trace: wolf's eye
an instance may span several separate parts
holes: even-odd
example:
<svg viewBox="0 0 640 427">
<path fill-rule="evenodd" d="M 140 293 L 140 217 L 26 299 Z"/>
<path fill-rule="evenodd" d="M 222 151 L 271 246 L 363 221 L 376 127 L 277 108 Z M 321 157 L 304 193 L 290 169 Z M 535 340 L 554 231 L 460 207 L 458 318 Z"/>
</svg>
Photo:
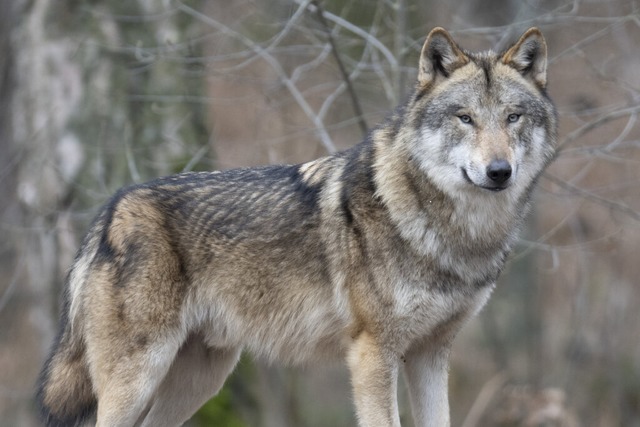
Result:
<svg viewBox="0 0 640 427">
<path fill-rule="evenodd" d="M 461 121 L 466 124 L 470 124 L 473 122 L 471 117 L 468 115 L 465 114 L 463 115 L 458 116 Z"/>
<path fill-rule="evenodd" d="M 514 123 L 518 121 L 521 115 L 513 113 L 508 115 L 507 119 L 509 123 Z"/>
</svg>

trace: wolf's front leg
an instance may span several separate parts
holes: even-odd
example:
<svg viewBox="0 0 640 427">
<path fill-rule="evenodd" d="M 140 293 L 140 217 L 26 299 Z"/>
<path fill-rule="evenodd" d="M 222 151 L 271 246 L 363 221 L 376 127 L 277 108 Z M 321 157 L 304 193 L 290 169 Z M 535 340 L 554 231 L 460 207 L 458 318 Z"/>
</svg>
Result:
<svg viewBox="0 0 640 427">
<path fill-rule="evenodd" d="M 350 370 L 357 415 L 360 427 L 400 427 L 397 400 L 397 385 L 398 363 L 397 357 L 380 346 L 370 334 L 363 332 L 355 340 L 350 350 L 348 362 Z"/>
<path fill-rule="evenodd" d="M 404 372 L 410 398 L 415 427 L 446 427 L 450 425 L 450 420 L 448 398 L 448 369 L 450 346 L 426 340 L 413 346 L 405 356 Z"/>
</svg>

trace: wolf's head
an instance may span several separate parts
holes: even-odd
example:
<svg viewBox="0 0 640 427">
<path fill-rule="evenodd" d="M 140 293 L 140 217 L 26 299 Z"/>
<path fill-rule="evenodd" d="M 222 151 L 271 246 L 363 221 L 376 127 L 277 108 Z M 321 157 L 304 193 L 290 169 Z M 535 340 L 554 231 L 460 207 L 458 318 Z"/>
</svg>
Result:
<svg viewBox="0 0 640 427">
<path fill-rule="evenodd" d="M 536 27 L 525 32 L 517 42 L 503 53 L 497 54 L 493 52 L 472 53 L 462 50 L 443 28 L 435 28 L 428 36 L 422 50 L 419 64 L 418 87 L 408 107 L 416 137 L 411 138 L 410 149 L 413 158 L 418 160 L 420 167 L 440 189 L 448 193 L 489 191 L 519 194 L 530 187 L 552 157 L 556 131 L 555 109 L 546 94 L 546 80 L 547 50 L 544 38 Z"/>
</svg>

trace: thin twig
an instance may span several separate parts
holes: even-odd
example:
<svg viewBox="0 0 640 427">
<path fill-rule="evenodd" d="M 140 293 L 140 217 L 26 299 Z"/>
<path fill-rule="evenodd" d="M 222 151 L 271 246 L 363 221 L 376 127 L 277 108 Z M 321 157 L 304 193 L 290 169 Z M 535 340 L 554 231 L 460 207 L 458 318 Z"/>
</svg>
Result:
<svg viewBox="0 0 640 427">
<path fill-rule="evenodd" d="M 180 1 L 175 2 L 179 10 L 215 28 L 225 34 L 237 39 L 251 49 L 271 66 L 300 107 L 314 125 L 318 134 L 320 141 L 329 153 L 333 153 L 337 151 L 335 146 L 323 122 L 313 110 L 292 80 L 287 75 L 281 64 L 267 51 L 248 37 L 235 31 L 229 27 L 214 19 L 196 10 Z"/>
<path fill-rule="evenodd" d="M 135 159 L 131 145 L 130 136 L 130 126 L 126 126 L 125 129 L 124 144 L 125 150 L 125 156 L 130 175 L 132 179 L 135 183 L 139 183 L 142 181 Z"/>
<path fill-rule="evenodd" d="M 325 13 L 320 3 L 316 0 L 312 0 L 311 3 L 315 6 L 318 19 L 326 33 L 334 57 L 338 66 L 341 75 L 346 85 L 346 87 L 350 97 L 353 109 L 363 136 L 366 136 L 368 132 L 368 126 L 364 118 L 363 112 L 359 100 L 352 83 L 341 58 L 334 39 L 324 14 Z"/>
<path fill-rule="evenodd" d="M 376 49 L 382 53 L 394 71 L 399 67 L 398 62 L 392 53 L 380 40 L 361 28 L 339 16 L 326 11 L 325 11 L 323 15 L 326 19 L 342 27 L 372 44 Z M 313 13 L 315 10 L 315 5 L 309 5 L 308 7 Z M 300 5 L 301 0 L 294 0 Z"/>
<path fill-rule="evenodd" d="M 507 374 L 504 372 L 500 372 L 485 383 L 473 404 L 462 425 L 462 427 L 476 427 L 496 393 L 504 386 L 508 378 Z"/>
<path fill-rule="evenodd" d="M 620 212 L 628 216 L 637 221 L 640 221 L 640 212 L 637 211 L 623 203 L 607 199 L 597 195 L 589 191 L 576 186 L 546 172 L 543 177 L 558 185 L 562 188 L 570 191 L 575 194 L 616 211 Z"/>
<path fill-rule="evenodd" d="M 552 57 L 547 60 L 549 65 L 556 63 L 555 62 L 559 59 L 571 53 L 575 52 L 579 52 L 582 47 L 595 41 L 611 32 L 611 30 L 616 26 L 624 24 L 620 22 L 614 22 L 609 25 L 591 34 L 580 41 L 567 48 L 561 52 Z"/>
<path fill-rule="evenodd" d="M 341 84 L 330 94 L 326 97 L 323 103 L 318 112 L 319 116 L 324 119 L 329 109 L 333 104 L 338 97 L 346 88 L 345 82 L 341 82 Z M 355 65 L 352 72 L 349 75 L 349 80 L 355 79 L 360 73 L 365 57 L 368 53 L 369 48 L 370 44 L 366 44 L 363 50 L 362 55 L 360 59 Z M 355 122 L 360 120 L 360 118 L 353 117 L 350 121 Z"/>
<path fill-rule="evenodd" d="M 0 313 L 4 308 L 10 299 L 13 295 L 16 288 L 19 283 L 19 277 L 25 264 L 26 255 L 21 255 L 18 261 L 14 266 L 13 274 L 10 280 L 8 285 L 0 297 Z"/>
<path fill-rule="evenodd" d="M 605 114 L 570 132 L 557 146 L 557 153 L 560 153 L 564 147 L 595 128 L 608 122 L 626 116 L 640 113 L 640 105 L 635 105 L 635 106 L 613 111 Z"/>
<path fill-rule="evenodd" d="M 399 64 L 402 64 L 405 54 L 405 37 L 407 33 L 407 6 L 404 0 L 397 0 L 394 4 L 393 8 L 395 9 L 396 26 L 394 34 L 394 48 L 396 58 Z M 404 77 L 405 75 L 400 66 L 395 71 L 394 77 L 395 89 L 397 99 L 402 99 L 404 96 L 405 84 Z"/>
</svg>

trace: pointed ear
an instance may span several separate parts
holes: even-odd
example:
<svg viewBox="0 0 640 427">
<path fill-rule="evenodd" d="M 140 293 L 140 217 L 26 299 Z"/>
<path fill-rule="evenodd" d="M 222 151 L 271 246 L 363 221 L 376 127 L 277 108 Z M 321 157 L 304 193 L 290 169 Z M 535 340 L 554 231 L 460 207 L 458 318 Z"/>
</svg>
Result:
<svg viewBox="0 0 640 427">
<path fill-rule="evenodd" d="M 469 62 L 469 59 L 457 45 L 447 31 L 442 28 L 437 27 L 430 32 L 423 46 L 419 62 L 419 71 L 418 80 L 421 85 L 429 85 L 435 82 L 437 78 L 448 78 L 453 71 Z"/>
<path fill-rule="evenodd" d="M 539 29 L 534 27 L 527 30 L 515 44 L 510 48 L 506 52 L 502 57 L 502 63 L 509 65 L 519 71 L 525 78 L 529 78 L 542 88 L 546 87 L 547 49 L 545 40 Z"/>
</svg>

